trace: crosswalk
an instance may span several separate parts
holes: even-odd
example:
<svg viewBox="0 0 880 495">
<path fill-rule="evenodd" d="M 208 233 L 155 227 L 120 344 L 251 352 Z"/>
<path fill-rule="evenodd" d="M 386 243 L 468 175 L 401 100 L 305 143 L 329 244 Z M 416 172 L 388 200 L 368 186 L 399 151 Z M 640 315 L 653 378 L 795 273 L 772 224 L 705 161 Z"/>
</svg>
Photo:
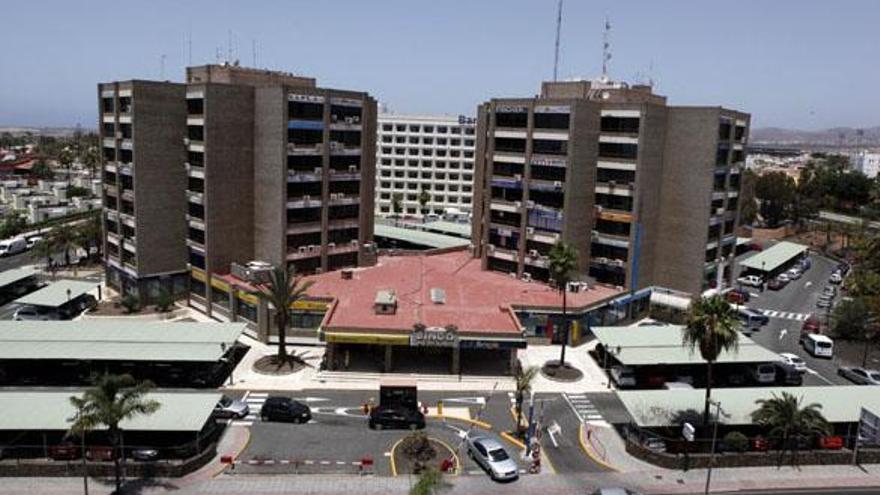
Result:
<svg viewBox="0 0 880 495">
<path fill-rule="evenodd" d="M 789 320 L 798 321 L 804 321 L 811 315 L 808 313 L 798 313 L 781 311 L 777 310 L 763 309 L 759 309 L 764 315 L 773 318 L 785 319 Z"/>
<path fill-rule="evenodd" d="M 604 419 L 596 407 L 585 393 L 563 393 L 566 400 L 571 406 L 575 412 L 584 422 L 597 421 L 601 421 Z"/>
<path fill-rule="evenodd" d="M 259 417 L 259 413 L 262 406 L 268 397 L 268 393 L 246 391 L 242 400 L 248 404 L 249 408 L 249 413 L 245 418 L 234 420 L 232 420 L 230 424 L 236 426 L 251 426 Z"/>
</svg>

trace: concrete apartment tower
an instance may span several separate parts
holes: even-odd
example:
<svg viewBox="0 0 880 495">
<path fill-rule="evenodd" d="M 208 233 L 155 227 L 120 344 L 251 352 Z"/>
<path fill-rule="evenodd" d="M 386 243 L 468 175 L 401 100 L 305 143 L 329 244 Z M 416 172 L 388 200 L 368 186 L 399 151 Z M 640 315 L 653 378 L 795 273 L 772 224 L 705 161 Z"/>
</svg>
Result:
<svg viewBox="0 0 880 495">
<path fill-rule="evenodd" d="M 186 223 L 183 215 L 186 205 L 183 186 L 187 178 L 182 164 L 185 159 L 185 150 L 182 139 L 186 132 L 185 85 L 171 83 L 133 80 L 98 85 L 99 120 L 102 148 L 104 223 L 105 228 L 104 245 L 107 283 L 121 292 L 139 295 L 143 301 L 154 298 L 163 290 L 180 294 L 186 290 L 187 266 L 185 255 Z"/>
<path fill-rule="evenodd" d="M 475 189 L 473 235 L 476 255 L 482 258 L 485 268 L 513 273 L 520 277 L 547 280 L 549 276 L 547 253 L 558 239 L 574 245 L 579 254 L 579 272 L 599 282 L 632 289 L 655 285 L 697 294 L 717 278 L 719 264 L 727 271 L 734 254 L 739 203 L 740 173 L 745 161 L 744 150 L 750 115 L 717 107 L 678 107 L 666 105 L 666 97 L 654 94 L 649 86 L 625 84 L 602 79 L 589 81 L 544 82 L 540 96 L 531 98 L 493 99 L 479 107 L 475 165 Z"/>
<path fill-rule="evenodd" d="M 177 152 L 163 164 L 169 174 L 160 178 L 134 176 L 135 183 L 152 194 L 173 194 L 176 201 L 167 203 L 161 215 L 180 222 L 161 252 L 184 273 L 184 287 L 189 286 L 191 302 L 211 314 L 216 308 L 221 316 L 234 318 L 237 310 L 253 320 L 256 302 L 238 300 L 237 292 L 217 276 L 228 275 L 235 267 L 256 260 L 288 268 L 298 273 L 313 273 L 363 264 L 371 257 L 375 163 L 376 103 L 367 93 L 319 88 L 313 78 L 223 64 L 187 68 L 187 84 L 147 83 L 175 92 L 163 120 L 172 121 L 167 142 L 150 141 L 151 148 Z M 130 123 L 135 130 L 151 125 L 150 117 L 137 114 Z M 145 251 L 140 258 L 151 259 L 154 251 Z"/>
</svg>

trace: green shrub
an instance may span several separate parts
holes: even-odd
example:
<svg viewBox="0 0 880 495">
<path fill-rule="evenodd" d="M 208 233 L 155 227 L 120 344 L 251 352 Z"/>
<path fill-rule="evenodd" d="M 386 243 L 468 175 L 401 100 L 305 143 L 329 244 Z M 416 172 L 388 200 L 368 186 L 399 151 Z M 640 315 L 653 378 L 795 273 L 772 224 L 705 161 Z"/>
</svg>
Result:
<svg viewBox="0 0 880 495">
<path fill-rule="evenodd" d="M 120 303 L 125 309 L 127 313 L 132 313 L 136 312 L 140 310 L 140 301 L 137 296 L 132 294 L 128 294 L 121 299 Z"/>
<path fill-rule="evenodd" d="M 727 450 L 738 452 L 746 452 L 749 448 L 749 440 L 747 436 L 737 431 L 734 431 L 727 434 L 723 437 L 723 442 L 726 446 Z"/>
<path fill-rule="evenodd" d="M 162 313 L 166 313 L 170 310 L 174 303 L 174 298 L 167 290 L 162 289 L 159 293 L 156 299 L 155 306 L 156 310 Z"/>
</svg>

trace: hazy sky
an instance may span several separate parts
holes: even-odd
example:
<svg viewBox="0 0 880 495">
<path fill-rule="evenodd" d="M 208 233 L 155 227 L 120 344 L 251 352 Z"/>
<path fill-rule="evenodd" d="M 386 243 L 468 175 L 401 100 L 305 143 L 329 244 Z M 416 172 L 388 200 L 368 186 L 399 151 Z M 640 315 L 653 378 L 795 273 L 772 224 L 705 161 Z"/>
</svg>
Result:
<svg viewBox="0 0 880 495">
<path fill-rule="evenodd" d="M 251 66 L 253 39 L 257 46 L 257 65 L 317 77 L 319 85 L 367 91 L 398 113 L 474 114 L 476 105 L 490 97 L 527 96 L 537 92 L 541 81 L 552 77 L 556 0 L 513 0 L 189 1 L 76 1 L 4 0 L 0 44 L 0 124 L 96 126 L 96 83 L 100 81 L 160 78 L 163 53 L 166 79 L 182 81 L 189 55 L 185 38 L 191 32 L 193 65 L 216 62 L 218 47 L 225 58 L 231 29 L 234 57 Z M 658 89 L 672 104 L 721 105 L 752 113 L 753 125 L 805 128 L 880 125 L 879 1 L 745 0 L 732 1 L 688 0 L 603 1 L 565 0 L 559 77 L 594 76 L 600 73 L 603 18 L 607 14 L 612 25 L 611 77 L 631 81 L 647 77 L 651 65 Z"/>
</svg>

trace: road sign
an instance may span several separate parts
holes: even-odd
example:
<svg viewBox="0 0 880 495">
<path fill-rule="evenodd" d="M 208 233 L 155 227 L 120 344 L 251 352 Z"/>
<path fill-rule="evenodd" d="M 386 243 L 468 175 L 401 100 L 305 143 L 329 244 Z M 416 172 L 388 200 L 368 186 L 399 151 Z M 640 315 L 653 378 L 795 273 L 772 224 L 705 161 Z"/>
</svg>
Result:
<svg viewBox="0 0 880 495">
<path fill-rule="evenodd" d="M 695 430 L 694 426 L 687 422 L 685 422 L 682 427 L 682 434 L 684 438 L 690 442 L 693 442 L 695 438 Z"/>
</svg>

